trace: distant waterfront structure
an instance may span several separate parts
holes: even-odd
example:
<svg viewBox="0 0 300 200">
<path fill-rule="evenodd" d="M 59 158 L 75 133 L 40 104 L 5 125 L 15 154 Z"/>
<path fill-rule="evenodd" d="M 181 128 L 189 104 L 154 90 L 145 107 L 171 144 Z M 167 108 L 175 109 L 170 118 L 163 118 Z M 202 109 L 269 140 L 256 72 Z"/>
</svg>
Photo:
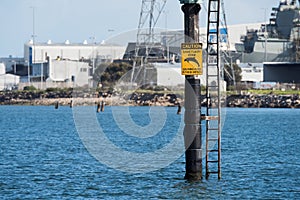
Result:
<svg viewBox="0 0 300 200">
<path fill-rule="evenodd" d="M 139 71 L 137 69 L 135 72 L 135 77 L 139 77 L 138 78 L 137 82 L 138 86 L 145 85 L 143 84 L 150 85 L 163 86 L 167 87 L 171 89 L 178 88 L 183 88 L 185 83 L 185 77 L 181 75 L 181 64 L 179 63 L 151 63 L 149 67 L 145 66 L 146 68 Z M 204 67 L 203 71 L 203 75 L 202 75 L 198 77 L 202 81 L 202 83 L 205 87 L 206 83 L 204 80 L 206 79 L 206 70 Z M 222 91 L 226 91 L 226 83 L 227 82 L 223 81 L 221 83 Z"/>
<path fill-rule="evenodd" d="M 50 40 L 46 43 L 34 43 L 34 45 L 32 40 L 24 45 L 24 59 L 29 61 L 31 67 L 30 74 L 31 85 L 37 82 L 47 82 L 44 84 L 37 85 L 35 86 L 44 88 L 49 86 L 55 87 L 55 85 L 60 86 L 64 83 L 65 87 L 93 85 L 92 78 L 95 66 L 103 62 L 111 62 L 115 59 L 120 59 L 123 55 L 126 47 L 112 44 L 99 44 L 94 42 L 90 44 L 85 40 L 81 43 L 72 43 L 68 40 L 63 43 L 54 43 Z"/>
<path fill-rule="evenodd" d="M 8 73 L 13 74 L 14 72 L 14 67 L 16 63 L 17 70 L 16 71 L 18 76 L 19 69 L 18 71 L 19 66 L 24 64 L 25 61 L 23 57 L 15 57 L 11 55 L 8 55 L 10 56 L 4 58 L 0 58 L 0 63 L 4 64 L 6 73 Z"/>
<path fill-rule="evenodd" d="M 135 43 L 130 42 L 130 38 L 123 41 L 122 35 L 118 35 L 108 41 L 111 43 L 115 42 L 122 45 L 111 44 L 103 42 L 97 43 L 94 41 L 83 40 L 82 43 L 74 43 L 69 40 L 59 43 L 50 40 L 43 42 L 38 42 L 31 40 L 24 44 L 24 57 L 19 58 L 12 56 L 5 58 L 0 58 L 0 62 L 4 63 L 7 74 L 14 74 L 14 66 L 16 66 L 16 75 L 20 76 L 20 83 L 33 85 L 37 87 L 62 87 L 62 85 L 68 86 L 95 85 L 92 81 L 93 68 L 104 62 L 111 62 L 114 60 L 127 60 L 132 61 L 132 57 L 135 52 Z M 241 42 L 241 36 L 248 30 L 252 29 L 254 30 L 259 29 L 264 22 L 247 24 L 229 25 L 226 30 L 221 30 L 221 49 L 227 52 L 232 61 L 237 63 L 242 69 L 242 82 L 264 82 L 264 77 L 270 77 L 263 73 L 269 73 L 275 70 L 264 70 L 263 61 L 262 57 L 257 57 L 258 61 L 246 62 L 247 58 L 246 53 L 240 53 L 244 49 L 239 49 Z M 167 83 L 169 75 L 166 71 L 174 66 L 178 70 L 181 70 L 175 65 L 179 64 L 180 58 L 180 44 L 184 42 L 184 35 L 182 30 L 169 30 L 163 29 L 160 33 L 162 48 L 158 49 L 152 56 L 161 58 L 162 64 L 155 64 L 156 78 L 153 82 L 162 85 Z M 206 28 L 200 28 L 200 37 L 199 41 L 203 44 L 203 48 L 206 49 Z M 38 84 L 42 80 L 44 84 Z M 129 42 L 127 47 L 126 45 L 127 40 Z M 119 43 L 121 39 L 124 43 Z M 205 60 L 205 50 L 203 54 Z M 239 54 L 239 58 L 234 56 Z M 74 83 L 80 80 L 80 83 Z M 140 52 L 143 53 L 142 47 Z M 147 69 L 147 72 L 152 71 Z M 175 85 L 171 82 L 170 85 Z M 20 89 L 23 89 L 21 84 Z M 226 61 L 230 62 L 230 59 Z"/>
<path fill-rule="evenodd" d="M 235 44 L 240 42 L 241 36 L 247 29 L 254 29 L 259 28 L 262 23 L 251 23 L 247 24 L 227 25 L 227 29 L 223 28 L 220 33 L 221 35 L 221 46 L 222 50 L 225 50 L 236 51 L 236 47 Z M 169 31 L 164 31 L 161 33 L 162 39 L 162 43 L 171 48 L 177 47 L 178 48 L 184 41 L 184 35 L 183 30 L 167 30 Z M 203 45 L 204 50 L 206 47 L 206 36 L 207 28 L 205 27 L 201 27 L 199 31 L 200 33 L 200 37 L 199 41 L 204 44 Z M 215 38 L 210 38 L 213 39 Z"/>
<path fill-rule="evenodd" d="M 7 90 L 11 90 L 16 88 L 20 81 L 20 76 L 15 75 L 11 74 L 6 74 L 6 71 L 4 63 L 0 63 L 0 91 Z"/>
<path fill-rule="evenodd" d="M 265 63 L 264 64 L 264 81 L 269 82 L 291 83 L 294 84 L 300 84 L 300 63 L 282 62 L 277 62 L 279 63 L 273 62 L 267 62 Z"/>
<path fill-rule="evenodd" d="M 226 51 L 227 59 L 227 63 L 229 63 L 231 57 L 233 62 L 238 62 L 238 64 L 242 69 L 243 82 L 259 82 L 263 81 L 263 63 L 244 63 L 243 57 L 234 57 L 234 55 L 237 55 L 236 44 L 240 43 L 241 35 L 248 29 L 256 29 L 260 27 L 262 23 L 252 23 L 250 24 L 241 24 L 228 26 L 227 29 L 223 28 L 220 32 L 221 36 L 220 35 L 221 42 L 220 47 L 224 53 Z M 160 64 L 155 64 L 157 71 L 157 80 L 159 85 L 162 81 L 167 85 L 167 82 L 164 77 L 169 77 L 172 73 L 169 74 L 165 73 L 166 70 L 171 69 L 180 70 L 180 68 L 170 65 L 163 64 L 167 62 L 177 65 L 180 61 L 180 54 L 181 52 L 180 47 L 184 40 L 184 34 L 182 30 L 162 30 L 160 34 L 161 36 L 161 48 L 157 48 L 158 45 L 154 48 L 151 49 L 153 60 L 151 57 L 147 60 L 155 62 L 162 63 Z M 123 59 L 132 60 L 135 52 L 135 43 L 128 43 Z M 203 49 L 207 48 L 206 47 L 206 35 L 207 28 L 200 28 L 200 36 L 199 40 L 203 45 Z M 140 48 L 139 56 L 142 57 L 144 50 L 141 46 Z M 203 53 L 203 60 L 207 59 L 205 50 Z M 214 40 L 214 38 L 210 38 L 210 40 Z M 204 84 L 205 77 L 202 82 Z"/>
<path fill-rule="evenodd" d="M 263 82 L 264 80 L 264 70 L 263 63 L 239 63 L 240 68 L 241 66 L 242 74 L 242 82 Z"/>
<path fill-rule="evenodd" d="M 28 41 L 30 42 L 24 44 L 24 59 L 29 60 L 31 64 L 36 64 L 40 63 L 45 62 L 47 57 L 64 59 L 77 61 L 84 60 L 90 60 L 94 58 L 104 60 L 109 60 L 118 59 L 122 58 L 126 47 L 112 44 L 87 43 L 86 39 L 81 43 L 71 43 L 68 39 L 63 43 L 54 43 L 50 40 L 45 43 L 35 43 L 34 45 L 32 40 Z"/>
<path fill-rule="evenodd" d="M 299 46 L 300 37 L 299 32 L 300 28 L 299 17 L 300 19 L 299 6 L 300 1 L 292 0 L 282 0 L 278 2 L 278 6 L 272 8 L 269 20 L 267 22 L 266 13 L 265 11 L 265 23 L 262 23 L 259 27 L 253 28 L 247 27 L 245 33 L 241 35 L 240 42 L 236 43 L 236 48 L 238 59 L 245 63 L 251 63 L 274 62 L 278 63 L 280 62 L 284 63 L 289 62 L 299 62 L 300 49 Z"/>
</svg>

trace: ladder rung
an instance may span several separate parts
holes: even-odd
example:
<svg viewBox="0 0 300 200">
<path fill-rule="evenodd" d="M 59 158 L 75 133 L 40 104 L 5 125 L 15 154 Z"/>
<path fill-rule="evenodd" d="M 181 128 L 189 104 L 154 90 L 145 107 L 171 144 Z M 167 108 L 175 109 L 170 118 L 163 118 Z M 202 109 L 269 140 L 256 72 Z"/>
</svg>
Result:
<svg viewBox="0 0 300 200">
<path fill-rule="evenodd" d="M 207 89 L 209 90 L 213 90 L 212 89 L 216 90 L 220 87 L 216 86 L 218 87 L 214 86 L 209 87 L 209 85 Z"/>
<path fill-rule="evenodd" d="M 216 171 L 213 171 L 209 172 L 206 173 L 210 174 L 218 174 L 220 173 Z"/>
<path fill-rule="evenodd" d="M 208 77 L 218 77 L 220 75 L 217 74 L 212 74 L 214 73 L 209 74 L 208 72 Z M 216 66 L 216 65 L 215 64 L 215 66 Z M 211 65 L 211 67 L 212 67 L 212 66 Z"/>
<path fill-rule="evenodd" d="M 208 63 L 208 66 L 211 67 L 217 67 L 219 65 L 216 63 Z"/>
<path fill-rule="evenodd" d="M 220 129 L 217 128 L 209 128 L 206 130 L 214 130 L 215 131 Z"/>
<path fill-rule="evenodd" d="M 208 32 L 208 35 L 211 36 L 215 35 L 216 38 L 218 35 L 218 33 L 216 32 Z M 213 44 L 219 44 L 216 42 L 209 42 L 207 43 L 208 45 Z"/>
<path fill-rule="evenodd" d="M 211 160 L 206 162 L 210 163 L 218 163 L 220 161 L 216 160 Z"/>
<path fill-rule="evenodd" d="M 215 47 L 216 44 L 217 46 L 217 43 L 208 43 L 208 49 L 209 47 L 211 50 L 210 46 Z M 212 51 L 212 50 L 208 52 L 208 55 L 215 54 L 217 54 L 217 52 L 214 52 L 218 50 Z M 209 37 L 209 36 L 208 35 L 208 37 Z M 216 55 L 216 57 L 217 57 L 217 56 Z"/>
<path fill-rule="evenodd" d="M 208 141 L 217 141 L 219 140 L 214 138 L 212 139 L 208 139 Z"/>
<path fill-rule="evenodd" d="M 210 42 L 206 44 L 210 45 L 215 45 L 219 43 L 216 42 Z"/>
<path fill-rule="evenodd" d="M 219 150 L 214 149 L 212 150 L 206 150 L 209 152 L 219 152 Z"/>
<path fill-rule="evenodd" d="M 217 120 L 220 118 L 217 116 L 201 116 L 202 121 L 203 120 L 208 120 L 206 121 L 211 120 Z"/>
</svg>

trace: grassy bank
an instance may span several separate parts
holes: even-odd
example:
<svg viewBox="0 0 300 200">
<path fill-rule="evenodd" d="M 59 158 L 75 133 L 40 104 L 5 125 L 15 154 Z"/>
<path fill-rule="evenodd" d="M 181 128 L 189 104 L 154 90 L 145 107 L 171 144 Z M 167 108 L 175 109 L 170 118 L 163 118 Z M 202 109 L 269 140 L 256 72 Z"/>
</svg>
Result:
<svg viewBox="0 0 300 200">
<path fill-rule="evenodd" d="M 245 90 L 237 92 L 238 91 L 227 91 L 227 95 L 231 95 L 242 94 L 240 93 L 245 94 L 262 95 L 266 95 L 270 94 L 277 95 L 300 95 L 300 91 L 294 90 L 288 90 L 284 91 L 280 90 L 257 90 L 251 89 L 253 90 Z"/>
</svg>

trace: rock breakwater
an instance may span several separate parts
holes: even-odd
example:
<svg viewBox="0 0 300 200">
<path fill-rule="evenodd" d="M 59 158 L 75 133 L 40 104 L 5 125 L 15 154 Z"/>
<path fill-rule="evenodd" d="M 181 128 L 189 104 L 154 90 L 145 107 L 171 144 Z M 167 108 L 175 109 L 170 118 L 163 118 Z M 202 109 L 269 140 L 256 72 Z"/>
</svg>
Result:
<svg viewBox="0 0 300 200">
<path fill-rule="evenodd" d="M 62 105 L 94 105 L 98 102 L 104 101 L 106 105 L 144 106 L 176 106 L 179 104 L 184 105 L 184 103 L 182 95 L 163 93 L 141 93 L 135 92 L 131 94 L 123 95 L 119 95 L 108 93 L 104 93 L 92 92 L 94 93 L 85 92 L 75 93 L 71 91 L 52 91 L 48 92 L 44 91 L 10 91 L 8 92 L 0 92 L 0 105 L 44 105 L 48 106 L 57 104 Z M 258 108 L 300 108 L 300 94 L 294 95 L 281 95 L 269 94 L 265 95 L 249 94 L 247 95 L 229 95 L 226 99 L 222 99 L 222 105 L 228 107 Z M 202 106 L 206 106 L 207 102 L 204 96 L 202 96 Z M 211 105 L 214 106 L 215 102 L 211 98 Z"/>
<path fill-rule="evenodd" d="M 236 107 L 255 108 L 300 108 L 300 95 L 276 95 L 272 94 L 264 95 L 255 95 L 251 94 L 249 95 L 232 95 L 227 97 L 226 102 L 227 107 Z"/>
<path fill-rule="evenodd" d="M 148 93 L 134 93 L 130 95 L 128 103 L 133 105 L 140 106 L 174 106 L 179 104 L 177 103 L 182 103 L 182 98 L 180 95 L 172 94 L 168 94 L 156 93 L 152 94 Z"/>
</svg>

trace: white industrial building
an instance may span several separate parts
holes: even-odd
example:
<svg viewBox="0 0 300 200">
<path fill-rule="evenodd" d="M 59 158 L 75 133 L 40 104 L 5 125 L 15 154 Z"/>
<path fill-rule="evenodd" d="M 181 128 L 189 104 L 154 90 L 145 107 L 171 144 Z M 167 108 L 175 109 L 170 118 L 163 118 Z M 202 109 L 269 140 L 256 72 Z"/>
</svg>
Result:
<svg viewBox="0 0 300 200">
<path fill-rule="evenodd" d="M 181 75 L 181 64 L 177 63 L 175 64 L 156 64 L 154 65 L 157 71 L 157 85 L 162 86 L 183 86 L 185 81 L 185 76 Z"/>
<path fill-rule="evenodd" d="M 37 87 L 47 87 L 47 85 L 55 86 L 55 83 L 61 87 L 61 83 L 65 83 L 66 87 L 73 86 L 84 86 L 93 84 L 92 81 L 92 74 L 98 64 L 102 62 L 110 62 L 115 59 L 120 59 L 123 57 L 126 47 L 106 44 L 88 44 L 86 41 L 80 44 L 71 44 L 68 40 L 64 43 L 52 43 L 50 40 L 46 43 L 35 43 L 30 41 L 24 45 L 24 60 L 29 61 L 29 65 L 31 66 L 30 77 L 31 82 L 47 82 L 47 84 L 37 84 Z"/>
<path fill-rule="evenodd" d="M 88 63 L 75 61 L 63 60 L 52 60 L 50 61 L 49 62 L 49 67 L 48 78 L 45 80 L 48 82 L 71 82 L 75 85 L 73 86 L 78 86 L 82 87 L 83 86 L 88 85 L 89 75 L 89 67 Z"/>
<path fill-rule="evenodd" d="M 83 43 L 71 43 L 68 40 L 63 43 L 52 43 L 50 40 L 46 43 L 35 43 L 31 40 L 24 45 L 24 59 L 30 61 L 30 63 L 39 63 L 46 62 L 46 58 L 49 57 L 52 59 L 57 59 L 57 58 L 77 61 L 81 60 L 104 59 L 119 59 L 123 57 L 126 48 L 125 46 L 121 46 L 105 44 L 100 44 L 96 43 L 92 44 L 88 44 L 85 40 Z"/>
<path fill-rule="evenodd" d="M 263 63 L 240 63 L 239 66 L 241 67 L 242 71 L 242 82 L 263 82 L 264 80 L 264 70 Z"/>
<path fill-rule="evenodd" d="M 181 74 L 181 63 L 157 63 L 153 64 L 157 74 L 156 81 L 156 85 L 160 86 L 175 87 L 183 87 L 185 84 L 185 76 Z M 203 74 L 196 77 L 201 80 L 200 81 L 201 85 L 206 85 L 206 68 L 207 67 L 203 66 Z M 223 81 L 221 81 L 221 88 L 224 92 L 226 89 L 226 83 Z M 210 73 L 214 73 L 217 74 L 216 68 L 212 70 L 210 70 Z"/>
<path fill-rule="evenodd" d="M 20 76 L 15 75 L 11 74 L 6 74 L 5 66 L 4 63 L 0 63 L 0 91 L 7 90 L 11 90 L 15 88 L 16 88 L 20 81 Z"/>
</svg>

